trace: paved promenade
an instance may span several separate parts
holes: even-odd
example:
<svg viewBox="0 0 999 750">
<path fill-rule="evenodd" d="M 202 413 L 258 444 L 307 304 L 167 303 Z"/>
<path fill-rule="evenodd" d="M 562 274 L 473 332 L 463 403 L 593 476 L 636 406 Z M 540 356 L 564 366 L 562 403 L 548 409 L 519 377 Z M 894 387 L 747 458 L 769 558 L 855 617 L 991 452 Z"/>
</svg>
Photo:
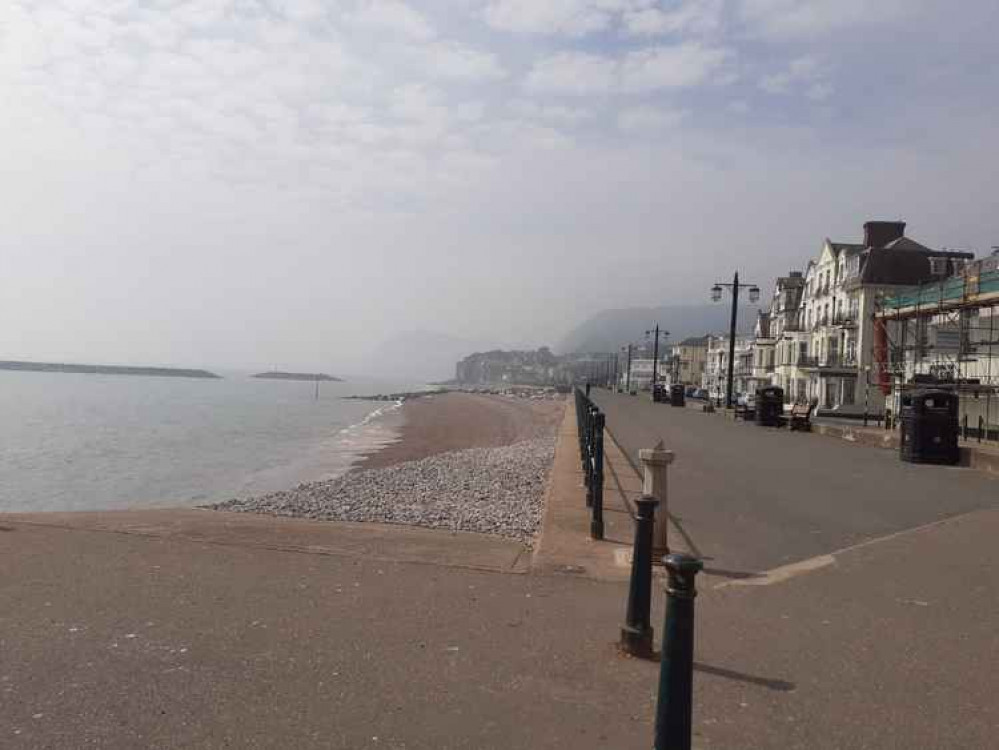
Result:
<svg viewBox="0 0 999 750">
<path fill-rule="evenodd" d="M 467 750 L 649 748 L 659 664 L 621 657 L 615 646 L 624 612 L 630 524 L 626 507 L 639 485 L 625 455 L 608 442 L 607 541 L 590 542 L 570 405 L 555 456 L 543 537 L 534 555 L 516 542 L 479 536 L 372 524 L 346 524 L 180 510 L 0 517 L 0 748 L 294 748 Z M 977 490 L 978 509 L 961 514 L 956 491 L 918 496 L 912 516 L 898 498 L 883 499 L 855 477 L 877 476 L 910 487 L 891 454 L 813 435 L 780 434 L 710 416 L 599 395 L 618 434 L 641 445 L 661 434 L 678 455 L 671 478 L 674 548 L 701 548 L 709 569 L 698 581 L 694 746 L 700 750 L 826 750 L 876 748 L 990 750 L 999 734 L 999 604 L 999 520 L 993 480 L 947 468 L 920 471 L 922 486 L 952 478 L 951 487 Z M 796 489 L 768 489 L 791 456 L 810 456 L 816 472 L 796 471 Z M 834 478 L 847 496 L 839 514 L 823 508 L 808 488 Z M 659 584 L 654 590 L 653 623 L 660 639 L 663 603 Z M 836 471 L 821 468 L 826 452 L 848 458 Z M 821 531 L 798 540 L 803 527 Z"/>
<path fill-rule="evenodd" d="M 903 464 L 894 453 L 817 435 L 765 428 L 692 409 L 682 409 L 597 389 L 592 397 L 607 413 L 607 426 L 623 449 L 637 462 L 637 451 L 661 440 L 678 456 L 670 469 L 670 509 L 698 554 L 713 568 L 730 570 L 735 576 L 755 573 L 833 552 L 862 542 L 979 509 L 999 507 L 999 483 L 996 479 L 964 468 Z"/>
</svg>

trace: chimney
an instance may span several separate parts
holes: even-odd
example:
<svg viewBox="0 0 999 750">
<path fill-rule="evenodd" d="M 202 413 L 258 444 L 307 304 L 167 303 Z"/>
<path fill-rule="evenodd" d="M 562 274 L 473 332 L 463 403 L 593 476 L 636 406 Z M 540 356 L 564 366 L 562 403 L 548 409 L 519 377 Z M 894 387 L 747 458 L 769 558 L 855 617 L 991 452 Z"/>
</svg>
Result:
<svg viewBox="0 0 999 750">
<path fill-rule="evenodd" d="M 865 247 L 874 248 L 883 248 L 888 244 L 903 237 L 906 225 L 906 223 L 901 221 L 869 221 L 864 224 L 864 243 Z"/>
</svg>

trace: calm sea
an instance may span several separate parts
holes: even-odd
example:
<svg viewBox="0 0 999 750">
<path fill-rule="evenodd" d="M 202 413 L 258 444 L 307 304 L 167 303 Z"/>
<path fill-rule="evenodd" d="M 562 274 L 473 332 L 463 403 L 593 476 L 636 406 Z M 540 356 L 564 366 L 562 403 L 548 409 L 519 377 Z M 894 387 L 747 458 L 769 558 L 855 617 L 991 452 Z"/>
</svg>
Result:
<svg viewBox="0 0 999 750">
<path fill-rule="evenodd" d="M 225 379 L 215 380 L 0 371 L 0 512 L 104 509 L 191 505 L 288 488 L 300 482 L 329 478 L 345 472 L 360 455 L 397 438 L 401 416 L 391 403 L 345 400 L 341 396 L 412 390 L 412 384 L 322 383 L 317 401 L 314 383 L 251 379 L 247 374 L 226 373 Z"/>
</svg>

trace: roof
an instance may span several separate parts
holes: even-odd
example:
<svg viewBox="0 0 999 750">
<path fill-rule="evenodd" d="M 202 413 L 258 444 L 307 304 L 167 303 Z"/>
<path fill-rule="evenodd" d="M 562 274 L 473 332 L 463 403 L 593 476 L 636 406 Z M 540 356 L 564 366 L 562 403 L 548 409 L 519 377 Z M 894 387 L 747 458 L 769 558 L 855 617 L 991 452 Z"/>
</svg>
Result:
<svg viewBox="0 0 999 750">
<path fill-rule="evenodd" d="M 787 287 L 803 286 L 805 284 L 805 280 L 804 276 L 786 276 L 784 277 L 779 277 L 777 281 L 778 286 Z"/>
<path fill-rule="evenodd" d="M 884 249 L 901 250 L 913 250 L 932 253 L 937 256 L 948 255 L 947 251 L 937 252 L 907 237 L 902 237 L 886 245 Z"/>
<path fill-rule="evenodd" d="M 831 248 L 837 253 L 844 251 L 861 251 L 865 249 L 864 244 L 834 242 L 830 240 L 827 240 Z"/>
<path fill-rule="evenodd" d="M 678 345 L 681 346 L 685 346 L 706 347 L 711 337 L 710 334 L 698 337 L 689 337 L 681 341 Z"/>
<path fill-rule="evenodd" d="M 940 278 L 932 275 L 930 258 L 970 259 L 974 257 L 973 253 L 946 251 L 935 251 L 906 238 L 901 238 L 882 248 L 870 248 L 864 251 L 859 283 L 873 285 L 914 285 Z"/>
</svg>

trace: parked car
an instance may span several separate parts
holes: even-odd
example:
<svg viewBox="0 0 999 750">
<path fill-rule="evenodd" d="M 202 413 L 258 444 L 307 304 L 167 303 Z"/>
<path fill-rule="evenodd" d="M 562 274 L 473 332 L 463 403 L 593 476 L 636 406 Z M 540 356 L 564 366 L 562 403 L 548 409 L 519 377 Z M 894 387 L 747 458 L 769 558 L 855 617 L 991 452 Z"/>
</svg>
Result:
<svg viewBox="0 0 999 750">
<path fill-rule="evenodd" d="M 754 393 L 747 394 L 737 394 L 737 404 L 745 407 L 750 410 L 755 410 L 756 402 L 756 397 Z"/>
<path fill-rule="evenodd" d="M 688 385 L 685 389 L 685 397 L 694 397 L 694 393 L 698 390 L 696 386 Z"/>
<path fill-rule="evenodd" d="M 708 392 L 704 389 L 698 388 L 692 393 L 691 397 L 695 399 L 708 400 Z"/>
</svg>

